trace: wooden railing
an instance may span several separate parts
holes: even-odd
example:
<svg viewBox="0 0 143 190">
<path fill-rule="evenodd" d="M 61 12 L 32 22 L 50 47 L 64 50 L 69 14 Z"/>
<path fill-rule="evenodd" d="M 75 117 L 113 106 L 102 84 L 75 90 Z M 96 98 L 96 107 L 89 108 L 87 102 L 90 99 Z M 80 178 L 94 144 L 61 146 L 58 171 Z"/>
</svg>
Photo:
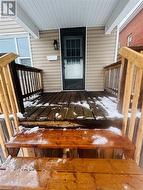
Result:
<svg viewBox="0 0 143 190">
<path fill-rule="evenodd" d="M 10 65 L 17 57 L 18 56 L 12 53 L 8 53 L 10 54 L 6 54 L 0 57 L 0 102 L 1 112 L 3 113 L 6 124 L 7 129 L 9 138 L 13 136 L 14 133 L 19 131 L 19 127 L 18 129 L 19 124 L 17 116 L 17 112 L 19 112 L 18 106 L 17 102 L 14 88 L 10 71 Z M 3 135 L 3 131 L 1 125 L 0 127 L 0 141 L 1 147 L 3 151 L 5 158 L 8 154 L 7 151 L 5 148 L 5 135 Z M 10 114 L 12 115 L 13 119 L 13 121 L 9 118 Z"/>
<path fill-rule="evenodd" d="M 20 82 L 20 84 L 22 92 L 22 97 L 25 98 L 26 98 L 36 93 L 41 92 L 43 91 L 42 80 L 42 70 L 32 67 L 28 67 L 23 65 L 16 64 L 16 71 L 17 71 Z"/>
<path fill-rule="evenodd" d="M 135 158 L 135 159 L 139 165 L 141 158 L 142 160 L 141 155 L 143 139 L 143 97 L 142 99 L 143 91 L 143 54 L 142 54 L 130 49 L 130 48 L 125 47 L 120 50 L 121 59 L 122 61 L 121 65 L 120 80 L 120 86 L 119 99 L 123 100 L 121 108 L 122 108 L 122 112 L 124 116 L 123 125 L 123 133 L 127 135 L 132 142 L 136 145 Z M 118 102 L 121 103 L 121 101 Z"/>
<path fill-rule="evenodd" d="M 31 96 L 37 93 L 43 92 L 42 77 L 42 70 L 32 67 L 21 65 L 13 63 L 11 65 L 11 72 L 15 89 L 17 99 L 20 111 L 23 113 L 24 113 L 24 108 L 23 101 L 24 99 L 28 99 Z"/>
<path fill-rule="evenodd" d="M 121 61 L 118 62 L 113 64 L 112 64 L 108 66 L 104 67 L 105 80 L 103 81 L 105 81 L 104 85 L 104 89 L 109 92 L 117 96 L 118 96 L 119 81 L 120 73 Z"/>
</svg>

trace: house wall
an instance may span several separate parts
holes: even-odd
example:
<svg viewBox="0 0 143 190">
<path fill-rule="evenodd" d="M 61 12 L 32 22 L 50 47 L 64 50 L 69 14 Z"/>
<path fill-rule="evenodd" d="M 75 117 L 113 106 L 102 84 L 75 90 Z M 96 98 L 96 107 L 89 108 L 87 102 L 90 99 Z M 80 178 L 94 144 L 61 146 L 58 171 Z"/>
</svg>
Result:
<svg viewBox="0 0 143 190">
<path fill-rule="evenodd" d="M 3 35 L 18 34 L 27 32 L 21 27 L 21 26 L 17 24 L 15 20 L 11 19 L 0 19 L 0 36 Z"/>
<path fill-rule="evenodd" d="M 104 76 L 103 67 L 110 64 L 114 63 L 115 54 L 116 48 L 116 30 L 113 31 L 112 34 L 108 35 L 105 35 L 105 31 L 104 28 L 88 28 L 87 31 L 87 53 L 86 72 L 86 89 L 89 90 L 102 91 L 104 88 Z"/>
<path fill-rule="evenodd" d="M 61 78 L 62 76 L 61 72 L 62 72 L 61 68 L 61 64 L 60 59 L 61 59 L 60 54 L 60 50 L 54 50 L 53 45 L 53 43 L 55 39 L 59 41 L 59 30 L 51 30 L 49 31 L 44 31 L 40 32 L 40 39 L 38 39 L 36 40 L 31 37 L 31 48 L 33 65 L 34 67 L 39 68 L 43 70 L 43 77 L 44 91 L 61 91 L 62 89 L 62 82 Z M 48 55 L 58 55 L 58 60 L 56 61 L 48 61 L 47 58 Z"/>
<path fill-rule="evenodd" d="M 132 40 L 130 44 L 130 46 L 143 46 L 143 8 L 127 25 L 120 33 L 119 37 L 120 47 L 127 46 L 127 39 L 130 34 L 132 35 Z"/>
<path fill-rule="evenodd" d="M 97 90 L 95 91 L 103 90 L 104 81 L 103 72 L 103 67 L 114 62 L 115 51 L 116 45 L 116 30 L 110 35 L 105 35 L 104 28 L 87 28 L 86 51 L 85 75 L 85 86 L 86 90 Z M 62 91 L 62 72 L 60 50 L 56 51 L 53 47 L 53 42 L 56 38 L 59 42 L 59 30 L 51 30 L 49 31 L 40 31 L 40 39 L 34 39 L 30 36 L 30 42 L 33 66 L 39 68 L 43 70 L 43 75 L 44 91 Z M 4 20 L 0 19 L 0 35 L 6 35 L 26 33 L 23 28 L 18 25 L 14 20 Z M 58 55 L 58 61 L 48 61 L 47 58 L 48 55 Z"/>
<path fill-rule="evenodd" d="M 114 62 L 116 44 L 116 30 L 110 35 L 105 35 L 105 33 L 104 28 L 87 28 L 86 50 L 85 77 L 85 86 L 86 90 L 95 91 L 102 91 L 104 88 L 104 76 L 103 67 L 110 64 Z M 40 39 L 35 40 L 31 36 L 31 42 L 32 58 L 34 67 L 40 68 L 43 70 L 43 74 L 44 90 L 47 91 L 61 91 L 62 89 L 62 76 L 61 61 L 60 50 L 56 51 L 53 47 L 53 42 L 56 38 L 59 42 L 59 30 L 52 30 L 50 31 L 44 31 L 40 32 Z M 58 60 L 56 61 L 48 61 L 47 58 L 48 55 L 58 55 Z"/>
</svg>

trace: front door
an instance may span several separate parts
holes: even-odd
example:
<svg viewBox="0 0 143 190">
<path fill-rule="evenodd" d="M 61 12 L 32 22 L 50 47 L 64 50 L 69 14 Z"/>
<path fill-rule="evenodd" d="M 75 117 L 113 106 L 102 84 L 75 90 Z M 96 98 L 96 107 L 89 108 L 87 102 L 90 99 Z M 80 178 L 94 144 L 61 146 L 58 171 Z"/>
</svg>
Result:
<svg viewBox="0 0 143 190">
<path fill-rule="evenodd" d="M 66 30 L 68 30 L 66 34 L 67 34 L 67 35 L 63 35 L 62 38 L 62 55 L 63 73 L 63 86 L 64 90 L 83 90 L 84 88 L 84 68 L 85 46 L 85 42 L 83 34 L 79 32 L 79 27 L 77 31 L 76 28 L 75 29 L 71 29 L 70 32 L 68 33 L 69 29 Z M 73 35 L 72 33 L 73 30 Z"/>
</svg>

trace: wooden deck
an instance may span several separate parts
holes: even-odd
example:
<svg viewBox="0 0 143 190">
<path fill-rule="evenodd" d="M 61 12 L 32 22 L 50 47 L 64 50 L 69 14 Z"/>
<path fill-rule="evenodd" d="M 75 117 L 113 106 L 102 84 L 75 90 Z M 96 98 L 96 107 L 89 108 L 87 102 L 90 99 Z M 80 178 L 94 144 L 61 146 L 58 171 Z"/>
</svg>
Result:
<svg viewBox="0 0 143 190">
<path fill-rule="evenodd" d="M 100 123 L 100 121 L 115 121 L 117 122 L 122 120 L 121 117 L 116 108 L 117 104 L 117 102 L 116 98 L 109 94 L 104 92 L 97 92 L 77 91 L 75 92 L 66 92 L 48 93 L 44 93 L 37 98 L 32 100 L 28 101 L 25 102 L 25 112 L 24 117 L 26 118 L 21 119 L 24 124 L 24 121 L 33 122 L 55 121 L 75 121 L 81 123 L 81 125 L 84 120 L 87 121 L 92 121 L 93 125 L 93 121 L 97 123 Z"/>
<path fill-rule="evenodd" d="M 95 190 L 99 189 L 106 190 L 108 189 L 113 190 L 128 190 L 126 189 L 135 190 L 142 190 L 143 178 L 143 171 L 138 167 L 134 161 L 128 160 L 113 160 L 100 159 L 96 160 L 92 159 L 76 159 L 42 158 L 13 158 L 9 160 L 8 159 L 7 163 L 0 168 L 0 189 L 7 189 L 11 190 L 15 189 L 22 190 L 66 190 L 66 189 L 73 190 Z"/>
<path fill-rule="evenodd" d="M 135 147 L 134 146 L 128 138 L 119 134 L 115 132 L 111 131 L 110 128 L 107 130 L 83 129 L 76 130 L 74 129 L 61 130 L 57 129 L 58 130 L 53 130 L 33 128 L 34 129 L 27 129 L 20 133 L 15 136 L 14 136 L 13 140 L 12 140 L 7 143 L 6 142 L 6 147 L 10 149 L 13 148 L 28 148 L 49 149 L 74 149 L 79 150 L 83 149 L 88 150 L 86 149 L 99 150 L 104 150 L 108 151 L 113 150 L 113 152 L 119 150 L 123 153 L 126 158 L 133 158 L 134 154 Z M 90 158 L 90 155 L 89 156 L 87 151 L 85 155 Z"/>
</svg>

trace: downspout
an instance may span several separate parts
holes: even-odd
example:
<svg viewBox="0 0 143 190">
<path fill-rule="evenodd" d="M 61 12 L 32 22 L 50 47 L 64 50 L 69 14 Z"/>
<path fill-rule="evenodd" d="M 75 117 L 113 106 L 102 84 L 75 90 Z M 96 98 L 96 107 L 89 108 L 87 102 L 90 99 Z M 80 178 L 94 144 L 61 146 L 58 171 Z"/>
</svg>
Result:
<svg viewBox="0 0 143 190">
<path fill-rule="evenodd" d="M 117 62 L 118 49 L 119 39 L 119 27 L 117 26 L 116 40 L 115 51 L 114 63 L 115 62 Z"/>
</svg>

